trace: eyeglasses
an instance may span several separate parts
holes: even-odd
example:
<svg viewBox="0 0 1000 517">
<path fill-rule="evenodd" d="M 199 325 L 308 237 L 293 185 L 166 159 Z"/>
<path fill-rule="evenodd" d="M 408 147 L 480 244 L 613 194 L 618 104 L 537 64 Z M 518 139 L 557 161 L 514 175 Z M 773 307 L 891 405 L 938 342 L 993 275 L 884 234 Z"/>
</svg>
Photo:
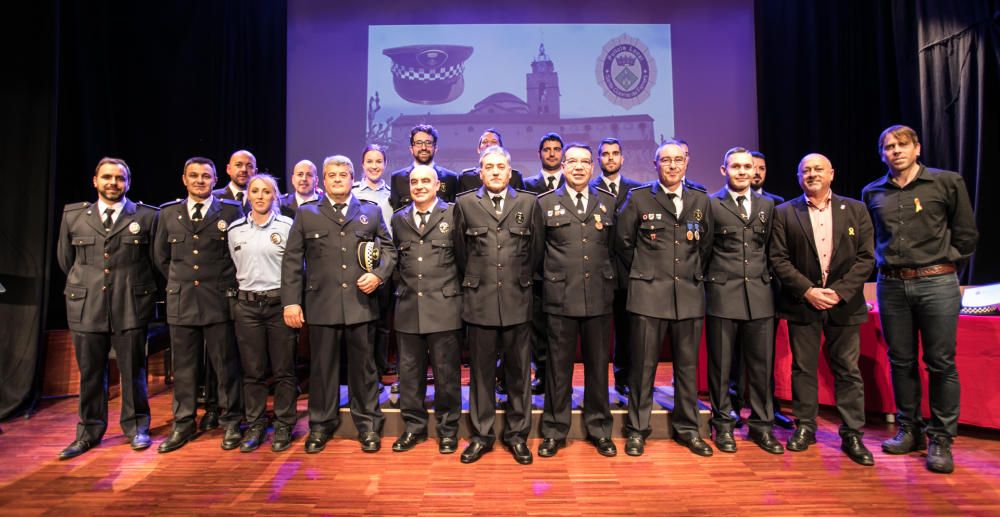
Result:
<svg viewBox="0 0 1000 517">
<path fill-rule="evenodd" d="M 573 158 L 575 159 L 568 159 L 564 161 L 564 164 L 570 167 L 574 167 L 578 165 L 588 166 L 592 166 L 593 162 L 589 159 L 583 159 L 581 160 Z"/>
<path fill-rule="evenodd" d="M 672 162 L 676 165 L 682 165 L 686 162 L 686 158 L 682 157 L 678 157 L 672 159 L 668 157 L 664 157 L 659 159 L 659 163 L 663 165 L 668 165 Z"/>
<path fill-rule="evenodd" d="M 433 148 L 435 144 L 434 145 L 434 141 L 430 140 L 424 140 L 420 141 L 414 141 L 412 145 L 414 147 L 422 147 Z"/>
</svg>

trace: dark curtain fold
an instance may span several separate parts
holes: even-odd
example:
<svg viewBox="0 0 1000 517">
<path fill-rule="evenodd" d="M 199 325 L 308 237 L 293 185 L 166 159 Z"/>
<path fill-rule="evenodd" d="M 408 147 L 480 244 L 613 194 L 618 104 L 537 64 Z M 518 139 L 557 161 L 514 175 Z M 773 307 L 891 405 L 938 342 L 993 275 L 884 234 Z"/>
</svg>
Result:
<svg viewBox="0 0 1000 517">
<path fill-rule="evenodd" d="M 989 244 L 996 233 L 987 210 L 978 210 L 982 193 L 992 192 L 997 179 L 984 171 L 998 151 L 997 70 L 1000 59 L 997 47 L 997 1 L 896 0 L 825 2 L 804 2 L 789 0 L 758 0 L 755 5 L 760 149 L 768 156 L 768 189 L 787 197 L 801 194 L 795 175 L 798 160 L 810 151 L 828 155 L 836 171 L 833 187 L 837 193 L 858 198 L 862 187 L 887 171 L 877 152 L 879 132 L 893 124 L 906 124 L 920 131 L 923 146 L 922 161 L 928 165 L 962 172 L 977 210 L 981 245 L 962 282 L 980 284 L 1000 281 L 1000 259 Z"/>
</svg>

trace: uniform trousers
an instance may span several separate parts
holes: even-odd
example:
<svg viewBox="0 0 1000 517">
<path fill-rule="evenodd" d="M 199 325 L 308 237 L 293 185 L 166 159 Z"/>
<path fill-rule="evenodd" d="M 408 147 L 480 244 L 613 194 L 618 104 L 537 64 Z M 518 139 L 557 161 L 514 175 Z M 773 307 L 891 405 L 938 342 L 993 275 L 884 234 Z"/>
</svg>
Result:
<svg viewBox="0 0 1000 517">
<path fill-rule="evenodd" d="M 461 390 L 460 386 L 461 366 L 459 343 L 459 330 L 424 334 L 397 333 L 399 349 L 399 387 L 401 415 L 405 423 L 405 431 L 418 435 L 426 435 L 429 415 L 425 405 L 428 358 L 434 375 L 434 408 L 437 421 L 436 433 L 440 437 L 457 437 L 461 407 Z"/>
<path fill-rule="evenodd" d="M 268 394 L 267 380 L 269 369 L 274 379 L 274 410 L 276 421 L 281 425 L 294 426 L 296 419 L 296 402 L 298 391 L 295 373 L 295 349 L 297 342 L 297 332 L 285 324 L 280 300 L 276 299 L 276 303 L 270 305 L 240 300 L 234 304 L 233 311 L 237 342 L 243 370 L 243 391 L 247 421 L 250 425 L 257 423 L 267 424 L 266 406 Z"/>
<path fill-rule="evenodd" d="M 94 444 L 100 442 L 108 426 L 108 367 L 110 350 L 114 349 L 121 382 L 121 404 L 120 425 L 124 434 L 131 438 L 138 432 L 149 434 L 150 410 L 148 402 L 145 360 L 146 327 L 117 332 L 72 332 L 72 338 L 80 374 L 79 418 L 76 435 L 77 440 L 85 439 Z"/>
<path fill-rule="evenodd" d="M 651 421 L 653 401 L 652 390 L 659 358 L 665 336 L 669 334 L 672 347 L 674 390 L 674 406 L 671 412 L 672 432 L 688 440 L 699 436 L 697 417 L 698 413 L 697 384 L 698 349 L 704 318 L 669 320 L 632 313 L 631 317 L 632 325 L 632 338 L 630 374 L 630 395 L 628 401 L 628 420 L 625 426 L 625 436 L 637 434 L 645 438 L 651 433 Z"/>
<path fill-rule="evenodd" d="M 732 368 L 733 349 L 738 347 L 741 358 L 740 364 L 746 371 L 751 412 L 748 424 L 755 432 L 769 432 L 773 425 L 773 401 L 771 383 L 773 376 L 773 362 L 774 348 L 772 339 L 774 319 L 770 317 L 748 320 L 739 320 L 707 316 L 706 340 L 708 360 L 708 381 L 710 398 L 712 403 L 712 426 L 718 432 L 732 432 L 736 420 L 731 415 L 734 409 L 729 392 L 729 381 Z"/>
<path fill-rule="evenodd" d="M 503 372 L 507 387 L 507 400 L 505 410 L 505 427 L 502 440 L 509 445 L 525 442 L 529 434 L 531 417 L 530 369 L 531 351 L 531 322 L 502 327 L 467 324 L 471 367 L 470 394 L 470 419 L 472 435 L 470 440 L 479 442 L 491 448 L 496 439 L 494 424 L 496 413 L 494 393 L 497 370 L 496 359 L 498 351 L 501 355 Z"/>
<path fill-rule="evenodd" d="M 614 291 L 613 308 L 614 340 L 614 382 L 616 386 L 629 386 L 630 345 L 630 335 L 631 329 L 630 314 L 626 309 L 628 293 L 627 289 L 619 289 Z"/>
<path fill-rule="evenodd" d="M 169 324 L 174 370 L 174 398 L 173 403 L 174 429 L 181 431 L 193 431 L 195 426 L 196 396 L 198 381 L 198 359 L 207 348 L 207 354 L 218 379 L 218 396 L 221 409 L 220 423 L 227 428 L 239 425 L 243 417 L 243 410 L 240 359 L 235 341 L 232 321 L 227 321 L 200 326 Z"/>
<path fill-rule="evenodd" d="M 821 334 L 825 336 L 825 351 L 835 382 L 835 396 L 837 409 L 842 421 L 840 435 L 860 432 L 865 422 L 863 381 L 858 364 L 860 353 L 860 342 L 859 325 L 839 326 L 829 322 L 828 314 L 824 312 L 822 321 L 804 323 L 788 322 L 789 336 L 793 360 L 792 365 L 792 381 L 793 409 L 798 426 L 815 432 L 818 407 L 818 386 L 817 375 Z"/>
<path fill-rule="evenodd" d="M 346 347 L 348 365 L 347 370 L 347 380 L 350 410 L 355 427 L 359 433 L 372 432 L 381 433 L 384 417 L 379 404 L 380 385 L 375 365 L 374 350 L 376 323 L 372 321 L 351 325 L 309 325 L 310 346 L 309 415 L 309 426 L 311 431 L 331 433 L 339 426 L 340 392 L 340 366 L 341 348 Z"/>
<path fill-rule="evenodd" d="M 610 411 L 608 387 L 609 339 L 611 318 L 610 314 L 588 317 L 568 317 L 548 314 L 548 334 L 549 350 L 544 409 L 541 421 L 541 433 L 544 438 L 564 440 L 570 431 L 572 411 L 572 379 L 578 340 L 581 346 L 584 366 L 584 394 L 583 409 L 584 423 L 588 436 L 595 439 L 610 438 L 613 420 Z"/>
</svg>

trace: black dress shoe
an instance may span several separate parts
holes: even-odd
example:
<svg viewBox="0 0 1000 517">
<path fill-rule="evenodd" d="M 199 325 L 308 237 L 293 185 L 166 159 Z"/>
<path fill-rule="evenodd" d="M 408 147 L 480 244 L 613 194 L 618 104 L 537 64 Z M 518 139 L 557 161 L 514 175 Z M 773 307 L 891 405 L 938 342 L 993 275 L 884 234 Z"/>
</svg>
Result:
<svg viewBox="0 0 1000 517">
<path fill-rule="evenodd" d="M 735 453 L 737 450 L 737 445 L 732 431 L 717 431 L 714 442 L 719 451 L 727 453 Z"/>
<path fill-rule="evenodd" d="M 304 449 L 307 454 L 313 454 L 321 452 L 325 447 L 331 436 L 331 434 L 323 431 L 310 431 L 310 432 L 304 444 Z"/>
<path fill-rule="evenodd" d="M 461 463 L 469 464 L 477 461 L 486 453 L 491 451 L 492 447 L 487 446 L 481 442 L 477 441 L 473 441 L 469 445 L 462 453 L 460 459 Z"/>
<path fill-rule="evenodd" d="M 531 383 L 531 393 L 534 395 L 540 395 L 545 393 L 545 385 L 544 378 L 536 377 Z"/>
<path fill-rule="evenodd" d="M 774 410 L 774 424 L 784 429 L 795 429 L 795 424 L 794 420 L 790 418 L 779 410 Z"/>
<path fill-rule="evenodd" d="M 641 456 L 644 452 L 644 438 L 640 435 L 632 435 L 626 438 L 625 451 L 628 456 Z"/>
<path fill-rule="evenodd" d="M 278 424 L 275 426 L 271 448 L 273 452 L 281 452 L 288 449 L 290 447 L 292 439 L 292 426 Z"/>
<path fill-rule="evenodd" d="M 926 439 L 924 433 L 911 427 L 905 426 L 901 426 L 894 437 L 884 441 L 881 445 L 883 451 L 889 454 L 899 455 L 926 449 L 927 445 Z"/>
<path fill-rule="evenodd" d="M 523 442 L 519 442 L 510 446 L 511 452 L 513 457 L 517 463 L 524 465 L 531 464 L 533 460 L 532 454 L 527 444 Z"/>
<path fill-rule="evenodd" d="M 138 432 L 131 438 L 130 445 L 132 449 L 138 451 L 144 450 L 150 447 L 152 443 L 152 441 L 148 433 L 142 432 Z"/>
<path fill-rule="evenodd" d="M 93 446 L 88 440 L 80 439 L 73 442 L 59 453 L 59 460 L 67 460 L 78 456 L 90 450 Z"/>
<path fill-rule="evenodd" d="M 752 429 L 748 433 L 748 438 L 756 444 L 763 450 L 772 454 L 784 454 L 784 448 L 780 442 L 775 437 L 772 430 L 762 431 L 756 431 Z"/>
<path fill-rule="evenodd" d="M 613 441 L 608 437 L 604 437 L 602 438 L 590 440 L 597 450 L 597 452 L 603 456 L 609 457 L 613 457 L 617 455 L 617 449 Z"/>
<path fill-rule="evenodd" d="M 841 450 L 854 462 L 864 466 L 873 466 L 875 462 L 871 453 L 862 442 L 861 435 L 852 433 L 843 436 L 842 441 Z"/>
<path fill-rule="evenodd" d="M 392 444 L 392 450 L 395 452 L 403 452 L 411 450 L 418 444 L 427 440 L 427 435 L 425 434 L 418 435 L 410 432 L 405 432 Z"/>
<path fill-rule="evenodd" d="M 374 453 L 380 450 L 381 444 L 381 438 L 377 433 L 370 431 L 362 433 L 359 437 L 359 441 L 361 445 L 361 451 L 368 453 Z"/>
<path fill-rule="evenodd" d="M 169 437 L 158 446 L 158 453 L 166 453 L 174 451 L 182 447 L 193 437 L 195 433 L 193 430 L 189 431 L 182 431 L 174 429 L 171 433 Z"/>
<path fill-rule="evenodd" d="M 457 437 L 449 436 L 447 437 L 441 437 L 439 440 L 439 454 L 451 454 L 457 451 L 458 441 Z"/>
<path fill-rule="evenodd" d="M 266 426 L 262 423 L 256 423 L 249 428 L 244 435 L 239 446 L 240 452 L 247 453 L 258 449 L 265 439 L 266 437 Z"/>
<path fill-rule="evenodd" d="M 709 457 L 714 454 L 713 450 L 709 444 L 697 436 L 686 438 L 679 434 L 675 434 L 675 440 L 680 444 L 686 447 L 694 454 L 705 457 Z"/>
<path fill-rule="evenodd" d="M 216 429 L 220 427 L 219 414 L 217 411 L 207 410 L 203 416 L 199 424 L 199 430 L 203 432 Z"/>
<path fill-rule="evenodd" d="M 224 450 L 231 450 L 239 447 L 243 437 L 242 433 L 240 430 L 239 425 L 234 425 L 226 428 L 221 444 L 221 448 Z"/>
<path fill-rule="evenodd" d="M 565 447 L 565 440 L 559 440 L 551 438 L 544 438 L 542 441 L 538 449 L 538 455 L 541 457 L 550 457 L 555 456 L 560 448 Z"/>
<path fill-rule="evenodd" d="M 794 432 L 787 441 L 786 447 L 789 451 L 798 452 L 807 450 L 809 446 L 816 443 L 815 433 L 807 428 L 799 427 Z"/>
<path fill-rule="evenodd" d="M 942 437 L 931 437 L 929 441 L 928 451 L 926 461 L 926 467 L 929 471 L 937 473 L 951 473 L 954 469 L 954 464 L 951 449 L 952 439 L 949 437 Z"/>
</svg>

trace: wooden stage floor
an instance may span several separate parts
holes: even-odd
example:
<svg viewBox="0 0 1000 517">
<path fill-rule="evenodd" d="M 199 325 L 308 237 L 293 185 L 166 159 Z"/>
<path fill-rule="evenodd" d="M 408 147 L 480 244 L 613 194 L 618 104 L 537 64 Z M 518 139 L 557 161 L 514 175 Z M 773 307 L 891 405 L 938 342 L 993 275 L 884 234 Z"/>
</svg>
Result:
<svg viewBox="0 0 1000 517">
<path fill-rule="evenodd" d="M 306 455 L 301 446 L 307 429 L 305 396 L 298 401 L 300 417 L 292 450 L 275 454 L 268 444 L 251 454 L 220 450 L 221 431 L 211 431 L 174 453 L 157 455 L 155 448 L 170 430 L 171 388 L 158 381 L 151 386 L 154 447 L 144 452 L 131 451 L 117 426 L 117 399 L 111 400 L 111 426 L 101 446 L 71 461 L 57 461 L 57 453 L 74 438 L 77 398 L 46 401 L 32 419 L 3 422 L 0 438 L 0 515 L 155 515 L 341 514 L 430 515 L 453 514 L 514 515 L 644 514 L 717 515 L 886 515 L 927 514 L 1000 515 L 1000 432 L 965 428 L 955 444 L 956 473 L 948 476 L 926 472 L 922 454 L 892 457 L 882 453 L 878 444 L 896 431 L 878 415 L 870 415 L 864 442 L 875 454 L 876 466 L 868 469 L 854 464 L 839 451 L 836 412 L 825 407 L 820 414 L 819 444 L 802 453 L 767 454 L 738 434 L 739 452 L 700 459 L 670 440 L 650 440 L 643 457 L 626 457 L 620 437 L 618 457 L 601 458 L 586 441 L 574 440 L 554 458 L 535 458 L 534 465 L 520 466 L 499 446 L 475 465 L 461 465 L 458 455 L 439 455 L 434 440 L 406 453 L 391 452 L 392 437 L 385 437 L 379 454 L 362 454 L 356 441 L 336 437 L 321 454 Z M 668 366 L 659 376 L 658 385 L 669 383 Z M 777 437 L 784 442 L 790 432 L 777 428 Z M 538 438 L 528 442 L 537 452 Z"/>
</svg>

